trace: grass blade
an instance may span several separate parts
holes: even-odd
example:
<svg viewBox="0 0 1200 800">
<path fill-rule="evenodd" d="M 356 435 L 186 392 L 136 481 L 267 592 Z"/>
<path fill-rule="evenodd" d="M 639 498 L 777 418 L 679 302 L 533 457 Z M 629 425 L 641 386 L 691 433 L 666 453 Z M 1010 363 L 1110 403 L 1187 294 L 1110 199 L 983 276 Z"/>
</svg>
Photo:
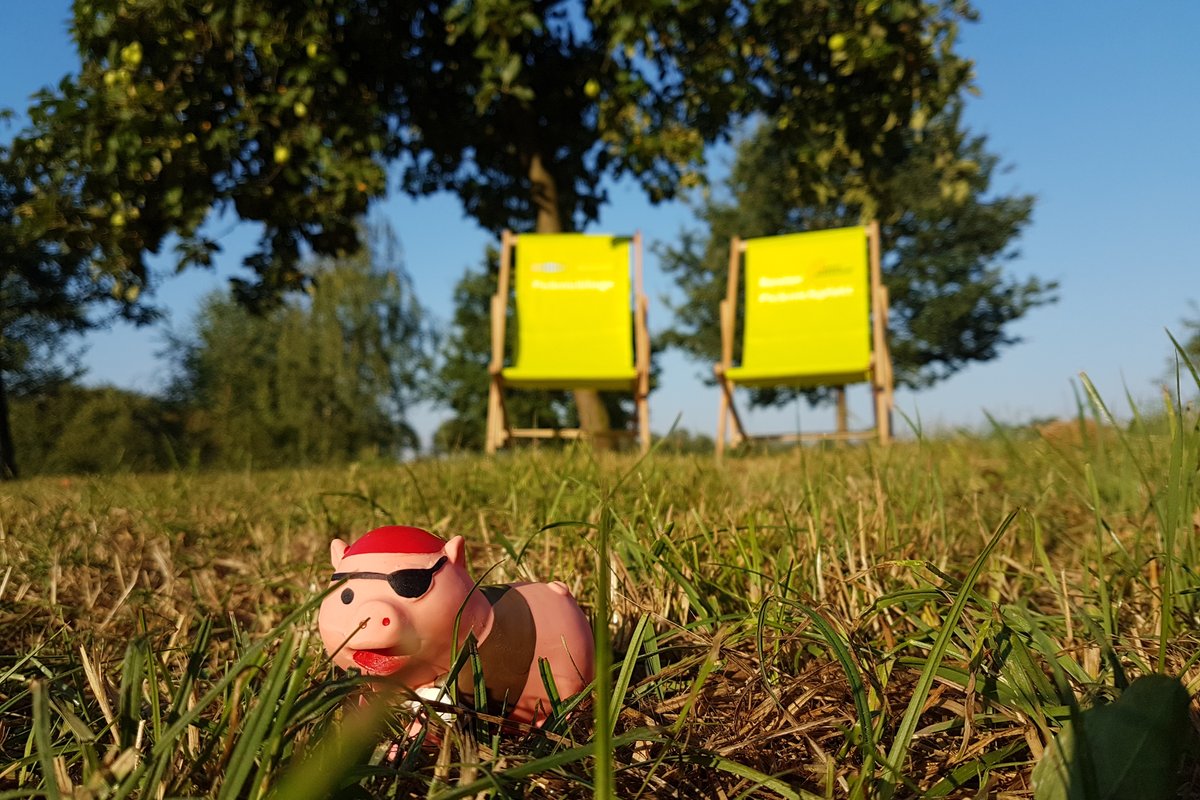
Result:
<svg viewBox="0 0 1200 800">
<path fill-rule="evenodd" d="M 612 510 L 606 506 L 601 511 L 601 523 L 597 530 L 596 608 L 593 629 L 595 648 L 594 717 L 595 730 L 594 735 L 595 754 L 594 797 L 598 800 L 608 800 L 614 796 L 614 774 L 612 734 L 614 722 L 611 718 L 611 662 L 612 658 L 609 627 L 610 611 L 609 603 L 611 576 L 608 542 L 613 522 Z"/>
<path fill-rule="evenodd" d="M 642 614 L 635 628 L 619 673 L 612 691 L 610 717 L 610 730 L 614 731 L 620 711 L 624 704 L 633 672 L 642 648 L 643 641 L 649 628 L 649 614 Z"/>
<path fill-rule="evenodd" d="M 57 782 L 52 745 L 52 736 L 49 715 L 49 706 L 45 683 L 40 680 L 34 680 L 31 687 L 33 702 L 33 731 L 38 760 L 42 770 L 46 797 L 50 800 L 58 800 L 61 796 Z"/>
<path fill-rule="evenodd" d="M 958 622 L 970 598 L 971 591 L 979 577 L 988 558 L 1019 511 L 1012 511 L 997 528 L 971 566 L 961 585 L 949 612 L 942 620 L 942 625 L 927 656 L 926 664 L 918 680 L 917 686 L 902 718 L 888 756 L 888 765 L 896 776 L 902 773 L 921 712 L 931 689 L 938 668 L 956 630 Z M 891 797 L 895 789 L 895 783 L 886 783 L 879 794 L 886 800 Z"/>
<path fill-rule="evenodd" d="M 814 609 L 800 602 L 778 598 L 766 597 L 760 607 L 757 645 L 761 662 L 765 665 L 763 654 L 762 630 L 765 626 L 765 614 L 769 601 L 773 599 L 798 610 L 807 616 L 832 650 L 848 679 L 858 719 L 861 740 L 860 749 L 863 755 L 862 775 L 869 776 L 873 773 L 876 751 L 872 718 L 864 680 L 857 664 L 851 654 L 846 640 L 825 617 Z M 764 683 L 778 705 L 782 705 L 764 675 Z"/>
</svg>

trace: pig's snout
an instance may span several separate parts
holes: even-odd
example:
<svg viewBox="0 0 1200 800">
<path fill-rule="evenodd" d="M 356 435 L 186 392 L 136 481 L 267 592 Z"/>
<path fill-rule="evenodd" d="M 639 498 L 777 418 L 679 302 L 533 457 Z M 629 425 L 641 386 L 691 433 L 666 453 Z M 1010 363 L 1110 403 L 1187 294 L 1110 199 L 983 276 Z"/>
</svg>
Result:
<svg viewBox="0 0 1200 800">
<path fill-rule="evenodd" d="M 400 646 L 403 642 L 405 628 L 403 614 L 393 605 L 381 600 L 371 600 L 355 605 L 346 611 L 349 623 L 346 632 L 351 635 L 347 646 L 357 649 L 387 649 Z"/>
</svg>

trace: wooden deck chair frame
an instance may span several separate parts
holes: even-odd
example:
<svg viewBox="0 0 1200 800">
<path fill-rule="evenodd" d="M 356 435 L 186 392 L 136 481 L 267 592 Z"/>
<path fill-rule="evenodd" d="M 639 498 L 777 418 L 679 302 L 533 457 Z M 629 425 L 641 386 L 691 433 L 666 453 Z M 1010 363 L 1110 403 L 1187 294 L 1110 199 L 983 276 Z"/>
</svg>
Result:
<svg viewBox="0 0 1200 800">
<path fill-rule="evenodd" d="M 491 454 L 518 438 L 541 439 L 559 438 L 568 439 L 586 439 L 592 434 L 580 428 L 515 428 L 510 425 L 504 401 L 505 390 L 509 389 L 504 380 L 505 339 L 512 267 L 512 255 L 522 235 L 504 229 L 501 237 L 500 264 L 497 290 L 491 299 L 491 317 L 492 349 L 489 367 L 490 381 L 486 431 L 486 453 Z M 650 386 L 650 343 L 647 324 L 648 302 L 643 290 L 642 245 L 641 233 L 637 232 L 631 237 L 630 244 L 633 255 L 633 281 L 634 305 L 631 311 L 634 323 L 633 342 L 635 376 L 629 387 L 635 402 L 637 431 L 611 431 L 607 434 L 615 437 L 636 436 L 642 453 L 648 451 L 651 441 L 649 422 L 648 397 Z M 577 386 L 559 388 L 582 388 Z"/>
<path fill-rule="evenodd" d="M 894 404 L 894 383 L 891 357 L 887 342 L 889 294 L 882 282 L 879 224 L 874 221 L 865 226 L 868 245 L 869 291 L 872 343 L 869 379 L 874 401 L 875 427 L 865 430 L 848 431 L 845 386 L 837 386 L 837 430 L 832 432 L 751 435 L 747 432 L 734 403 L 734 382 L 726 375 L 732 366 L 735 339 L 736 315 L 739 292 L 739 274 L 747 243 L 738 236 L 731 240 L 727 294 L 720 304 L 721 346 L 721 361 L 713 366 L 721 390 L 719 398 L 716 455 L 720 459 L 730 437 L 733 448 L 751 439 L 791 442 L 822 440 L 851 440 L 877 437 L 882 445 L 891 441 L 891 414 Z"/>
</svg>

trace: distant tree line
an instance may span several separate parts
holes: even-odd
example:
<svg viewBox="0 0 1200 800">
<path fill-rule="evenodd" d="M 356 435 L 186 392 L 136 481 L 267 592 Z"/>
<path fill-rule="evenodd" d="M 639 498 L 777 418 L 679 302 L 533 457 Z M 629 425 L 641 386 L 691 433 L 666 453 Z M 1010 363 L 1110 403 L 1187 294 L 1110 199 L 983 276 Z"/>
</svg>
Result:
<svg viewBox="0 0 1200 800">
<path fill-rule="evenodd" d="M 369 245 L 360 255 L 311 262 L 309 291 L 264 309 L 250 310 L 227 291 L 205 298 L 190 330 L 172 335 L 165 354 L 171 377 L 158 397 L 109 387 L 84 388 L 63 373 L 13 394 L 10 407 L 14 449 L 20 455 L 26 472 L 104 472 L 118 469 L 149 470 L 183 467 L 280 467 L 335 463 L 361 459 L 395 459 L 420 447 L 407 416 L 412 405 L 426 394 L 433 347 L 433 333 L 399 258 L 397 244 L 386 226 L 370 232 Z"/>
</svg>

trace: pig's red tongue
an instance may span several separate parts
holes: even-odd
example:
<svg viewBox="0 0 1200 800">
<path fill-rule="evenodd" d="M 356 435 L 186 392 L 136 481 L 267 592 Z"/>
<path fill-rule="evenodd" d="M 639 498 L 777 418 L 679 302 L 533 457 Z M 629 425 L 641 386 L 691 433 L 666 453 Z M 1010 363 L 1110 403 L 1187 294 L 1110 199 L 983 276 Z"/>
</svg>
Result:
<svg viewBox="0 0 1200 800">
<path fill-rule="evenodd" d="M 372 650 L 359 650 L 354 653 L 353 660 L 366 673 L 374 675 L 388 675 L 400 669 L 406 660 L 406 656 L 393 655 L 384 651 Z"/>
</svg>

